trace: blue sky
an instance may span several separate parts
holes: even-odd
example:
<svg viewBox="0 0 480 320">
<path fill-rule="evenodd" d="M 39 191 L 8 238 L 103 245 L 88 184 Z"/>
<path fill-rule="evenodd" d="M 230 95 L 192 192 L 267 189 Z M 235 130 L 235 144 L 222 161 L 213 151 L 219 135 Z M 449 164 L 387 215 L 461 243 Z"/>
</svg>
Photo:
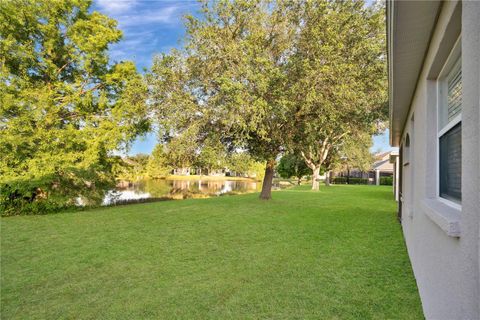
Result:
<svg viewBox="0 0 480 320">
<path fill-rule="evenodd" d="M 195 14 L 199 7 L 197 0 L 184 0 L 180 1 L 166 0 L 94 0 L 92 9 L 105 14 L 117 20 L 119 28 L 123 31 L 124 37 L 120 42 L 110 47 L 110 58 L 117 61 L 126 60 L 133 60 L 140 71 L 151 66 L 152 59 L 156 54 L 169 52 L 173 48 L 181 46 L 181 40 L 184 34 L 183 15 L 188 14 Z M 129 154 L 143 153 L 150 154 L 156 143 L 155 133 L 150 133 L 142 137 L 138 138 L 133 144 Z M 372 151 L 386 151 L 391 149 L 388 143 L 388 130 L 385 134 L 375 137 Z"/>
</svg>

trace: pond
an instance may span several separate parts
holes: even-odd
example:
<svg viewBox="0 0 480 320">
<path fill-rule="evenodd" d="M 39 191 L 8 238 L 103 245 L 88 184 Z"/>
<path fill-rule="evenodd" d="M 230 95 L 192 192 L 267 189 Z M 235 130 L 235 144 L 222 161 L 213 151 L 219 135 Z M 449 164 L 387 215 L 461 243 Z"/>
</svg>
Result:
<svg viewBox="0 0 480 320">
<path fill-rule="evenodd" d="M 157 179 L 153 180 L 143 180 L 133 183 L 128 183 L 118 187 L 114 190 L 108 192 L 102 204 L 107 205 L 159 200 L 194 198 L 201 198 L 231 193 L 235 194 L 261 191 L 261 182 L 245 180 L 185 180 Z"/>
</svg>

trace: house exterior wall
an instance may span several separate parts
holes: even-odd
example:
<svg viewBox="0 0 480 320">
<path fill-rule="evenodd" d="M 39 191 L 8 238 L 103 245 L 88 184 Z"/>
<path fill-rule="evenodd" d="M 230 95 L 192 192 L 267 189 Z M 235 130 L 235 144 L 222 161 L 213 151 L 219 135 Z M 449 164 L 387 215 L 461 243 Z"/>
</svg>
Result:
<svg viewBox="0 0 480 320">
<path fill-rule="evenodd" d="M 408 164 L 402 162 L 402 194 L 400 198 L 402 211 L 401 224 L 422 302 L 424 313 L 427 319 L 480 319 L 480 191 L 480 65 L 480 2 L 453 2 L 443 3 L 429 46 L 410 107 L 409 113 L 403 129 L 402 142 L 409 133 L 410 142 Z M 437 79 L 438 73 L 432 68 L 442 62 L 437 59 L 445 59 L 446 54 L 442 50 L 450 50 L 447 37 L 452 37 L 453 19 L 458 19 L 458 9 L 461 9 L 461 49 L 463 86 L 462 121 L 462 202 L 460 208 L 453 209 L 437 198 L 438 171 L 437 158 L 438 146 L 435 142 L 437 138 L 436 112 L 437 104 Z"/>
</svg>

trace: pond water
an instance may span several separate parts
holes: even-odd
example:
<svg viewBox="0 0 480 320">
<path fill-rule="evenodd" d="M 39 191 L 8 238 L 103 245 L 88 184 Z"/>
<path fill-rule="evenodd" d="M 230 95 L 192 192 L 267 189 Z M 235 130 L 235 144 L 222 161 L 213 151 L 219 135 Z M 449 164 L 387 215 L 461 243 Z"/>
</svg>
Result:
<svg viewBox="0 0 480 320">
<path fill-rule="evenodd" d="M 201 197 L 216 196 L 227 193 L 244 193 L 261 191 L 261 182 L 249 181 L 225 180 L 178 180 L 163 179 L 159 180 L 142 180 L 134 183 L 130 183 L 123 187 L 118 187 L 114 190 L 108 192 L 102 204 L 107 205 L 134 202 L 140 202 L 144 200 L 180 199 L 190 197 Z"/>
</svg>

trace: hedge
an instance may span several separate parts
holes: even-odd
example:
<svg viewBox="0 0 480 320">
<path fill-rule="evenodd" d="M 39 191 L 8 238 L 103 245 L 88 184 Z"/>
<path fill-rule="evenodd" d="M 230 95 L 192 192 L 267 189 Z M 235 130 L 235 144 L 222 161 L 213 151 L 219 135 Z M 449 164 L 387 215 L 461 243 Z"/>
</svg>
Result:
<svg viewBox="0 0 480 320">
<path fill-rule="evenodd" d="M 347 180 L 349 184 L 368 184 L 368 179 L 366 178 L 357 178 L 349 177 L 351 178 L 343 177 L 336 177 L 333 179 L 333 183 L 336 184 L 347 184 Z"/>
<path fill-rule="evenodd" d="M 392 176 L 389 176 L 385 177 L 380 177 L 380 185 L 393 185 L 393 178 Z"/>
</svg>

